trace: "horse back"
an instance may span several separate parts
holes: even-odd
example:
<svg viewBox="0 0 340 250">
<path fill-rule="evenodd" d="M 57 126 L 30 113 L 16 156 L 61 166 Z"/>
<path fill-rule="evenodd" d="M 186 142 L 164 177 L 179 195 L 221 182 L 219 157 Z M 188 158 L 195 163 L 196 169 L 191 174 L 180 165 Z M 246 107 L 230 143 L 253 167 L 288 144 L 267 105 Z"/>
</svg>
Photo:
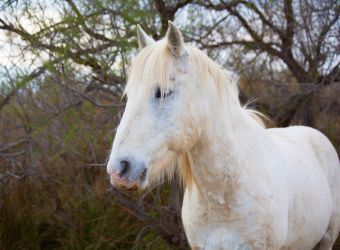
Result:
<svg viewBox="0 0 340 250">
<path fill-rule="evenodd" d="M 303 158 L 307 161 L 306 157 L 311 157 L 316 159 L 318 164 L 322 169 L 328 180 L 331 187 L 340 182 L 340 170 L 339 159 L 336 151 L 334 147 L 327 137 L 319 131 L 313 128 L 304 126 L 293 126 L 285 128 L 275 128 L 267 129 L 273 139 L 278 143 L 288 150 L 285 150 L 284 151 L 290 156 L 291 160 L 295 161 L 299 158 Z M 302 164 L 297 164 L 296 168 L 297 167 Z M 295 149 L 291 150 L 288 149 Z"/>
</svg>

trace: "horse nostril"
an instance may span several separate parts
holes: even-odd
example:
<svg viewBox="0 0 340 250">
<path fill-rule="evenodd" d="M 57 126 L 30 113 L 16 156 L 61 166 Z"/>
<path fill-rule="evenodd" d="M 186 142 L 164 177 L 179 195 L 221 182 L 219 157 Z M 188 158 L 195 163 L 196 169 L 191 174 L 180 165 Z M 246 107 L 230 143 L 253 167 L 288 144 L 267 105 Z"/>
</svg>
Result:
<svg viewBox="0 0 340 250">
<path fill-rule="evenodd" d="M 144 182 L 146 178 L 147 169 L 144 169 L 140 177 L 141 182 Z"/>
<path fill-rule="evenodd" d="M 129 171 L 130 167 L 130 163 L 128 161 L 124 160 L 123 159 L 120 163 L 120 174 L 119 172 L 120 177 L 122 177 Z"/>
</svg>

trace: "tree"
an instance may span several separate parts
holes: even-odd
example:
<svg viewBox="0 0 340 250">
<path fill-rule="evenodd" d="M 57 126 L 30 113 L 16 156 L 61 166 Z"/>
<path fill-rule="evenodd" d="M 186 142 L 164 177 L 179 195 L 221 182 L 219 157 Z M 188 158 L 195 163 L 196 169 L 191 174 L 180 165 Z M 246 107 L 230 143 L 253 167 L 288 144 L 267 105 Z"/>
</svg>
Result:
<svg viewBox="0 0 340 250">
<path fill-rule="evenodd" d="M 89 193 L 89 201 L 93 201 L 96 176 L 103 182 L 103 171 L 93 170 L 105 166 L 108 149 L 112 141 L 113 129 L 118 125 L 125 104 L 122 96 L 127 76 L 129 60 L 137 53 L 136 24 L 140 24 L 155 40 L 163 37 L 167 29 L 168 19 L 177 22 L 183 30 L 186 41 L 204 49 L 210 56 L 229 68 L 238 71 L 244 79 L 264 81 L 277 92 L 274 82 L 294 81 L 299 87 L 299 91 L 293 95 L 284 94 L 284 102 L 259 102 L 260 107 L 274 118 L 278 127 L 291 124 L 296 113 L 304 109 L 304 124 L 311 125 L 316 121 L 310 106 L 315 105 L 316 94 L 327 86 L 339 83 L 339 7 L 335 0 L 284 0 L 275 2 L 267 0 L 254 1 L 236 0 L 225 1 L 173 0 L 88 1 L 68 0 L 56 2 L 46 1 L 14 0 L 0 4 L 0 52 L 4 58 L 0 66 L 0 158 L 0 185 L 7 200 L 11 201 L 10 197 L 20 186 L 19 182 L 34 177 L 34 183 L 27 181 L 27 188 L 55 196 L 55 208 L 63 222 L 72 213 L 63 206 L 62 191 L 56 187 L 43 190 L 40 186 L 47 182 L 62 183 L 65 173 L 72 176 L 71 168 L 82 173 L 76 183 L 82 187 L 72 198 L 76 199 Z M 176 179 L 163 190 L 158 188 L 139 196 L 112 189 L 100 196 L 100 206 L 118 205 L 144 223 L 135 238 L 140 239 L 150 227 L 171 247 L 178 249 L 188 249 L 180 218 L 182 192 Z M 242 88 L 240 97 L 245 100 L 249 98 Z M 0 202 L 0 206 L 4 208 L 11 202 Z M 73 182 L 67 182 L 70 190 Z"/>
<path fill-rule="evenodd" d="M 268 60 L 275 60 L 283 63 L 301 86 L 301 92 L 290 97 L 280 109 L 276 118 L 278 126 L 288 126 L 300 106 L 306 102 L 310 103 L 314 92 L 319 90 L 323 86 L 329 85 L 340 80 L 339 71 L 339 42 L 337 38 L 339 30 L 339 6 L 332 0 L 319 2 L 306 0 L 296 1 L 288 0 L 276 2 L 268 1 L 247 1 L 238 0 L 234 1 L 219 1 L 215 2 L 205 1 L 198 1 L 194 3 L 219 14 L 216 16 L 222 16 L 213 28 L 219 33 L 214 36 L 208 36 L 204 34 L 199 37 L 196 33 L 193 40 L 202 44 L 203 48 L 219 48 L 227 47 L 232 48 L 239 47 L 243 49 L 241 54 L 244 58 L 250 53 L 261 53 L 268 57 Z M 310 122 L 306 121 L 307 125 L 311 125 Z M 219 29 L 222 25 L 224 28 Z"/>
</svg>

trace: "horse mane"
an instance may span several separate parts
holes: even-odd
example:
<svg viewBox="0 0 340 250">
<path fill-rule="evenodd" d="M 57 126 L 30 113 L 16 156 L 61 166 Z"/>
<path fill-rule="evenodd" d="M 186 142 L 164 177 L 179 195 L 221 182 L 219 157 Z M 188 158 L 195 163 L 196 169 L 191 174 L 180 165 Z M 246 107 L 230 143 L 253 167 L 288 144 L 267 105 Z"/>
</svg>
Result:
<svg viewBox="0 0 340 250">
<path fill-rule="evenodd" d="M 156 87 L 160 87 L 164 93 L 169 87 L 170 73 L 174 66 L 175 61 L 168 47 L 166 40 L 161 40 L 145 48 L 132 60 L 131 70 L 126 88 L 124 93 L 128 95 L 136 91 L 145 91 L 147 92 Z M 182 56 L 188 56 L 189 63 L 194 77 L 201 82 L 214 82 L 218 91 L 218 95 L 228 104 L 241 106 L 239 99 L 238 82 L 238 76 L 227 70 L 207 56 L 203 51 L 191 46 L 185 46 L 186 53 Z M 188 153 L 182 153 L 177 159 L 176 163 L 183 186 L 191 187 L 193 180 L 190 161 Z M 249 117 L 263 127 L 265 127 L 263 120 L 266 116 L 256 110 L 248 108 L 246 103 L 242 108 Z M 150 179 L 154 179 L 154 182 L 161 183 L 165 177 L 171 180 L 174 176 L 175 166 L 171 166 L 162 173 L 153 173 Z"/>
<path fill-rule="evenodd" d="M 198 79 L 203 79 L 204 82 L 209 82 L 204 80 L 208 80 L 209 76 L 213 78 L 213 82 L 215 83 L 218 90 L 219 95 L 226 103 L 227 101 L 229 106 L 232 102 L 232 104 L 241 106 L 239 99 L 238 79 L 239 79 L 237 75 L 227 70 L 207 56 L 207 55 L 200 50 L 194 47 L 189 47 L 189 55 L 190 59 L 194 66 L 193 68 Z M 264 120 L 269 120 L 265 115 L 258 111 L 254 109 L 248 107 L 251 102 L 248 102 L 242 107 L 245 112 L 248 115 L 259 124 L 263 127 L 265 127 Z"/>
</svg>

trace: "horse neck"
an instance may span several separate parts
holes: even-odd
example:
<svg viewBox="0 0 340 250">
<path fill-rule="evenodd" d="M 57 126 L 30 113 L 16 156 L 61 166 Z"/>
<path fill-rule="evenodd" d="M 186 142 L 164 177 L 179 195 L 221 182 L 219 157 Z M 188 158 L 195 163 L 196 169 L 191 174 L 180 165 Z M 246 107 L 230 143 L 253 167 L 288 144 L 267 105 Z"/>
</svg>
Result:
<svg viewBox="0 0 340 250">
<path fill-rule="evenodd" d="M 239 105 L 224 105 L 225 108 L 213 109 L 212 115 L 209 124 L 207 124 L 199 142 L 192 149 L 189 154 L 194 185 L 206 199 L 220 203 L 224 203 L 225 196 L 232 196 L 233 192 L 239 189 L 244 175 L 250 171 L 248 163 L 256 160 L 261 150 L 261 137 L 263 134 L 264 128 L 250 116 L 248 112 Z"/>
</svg>

